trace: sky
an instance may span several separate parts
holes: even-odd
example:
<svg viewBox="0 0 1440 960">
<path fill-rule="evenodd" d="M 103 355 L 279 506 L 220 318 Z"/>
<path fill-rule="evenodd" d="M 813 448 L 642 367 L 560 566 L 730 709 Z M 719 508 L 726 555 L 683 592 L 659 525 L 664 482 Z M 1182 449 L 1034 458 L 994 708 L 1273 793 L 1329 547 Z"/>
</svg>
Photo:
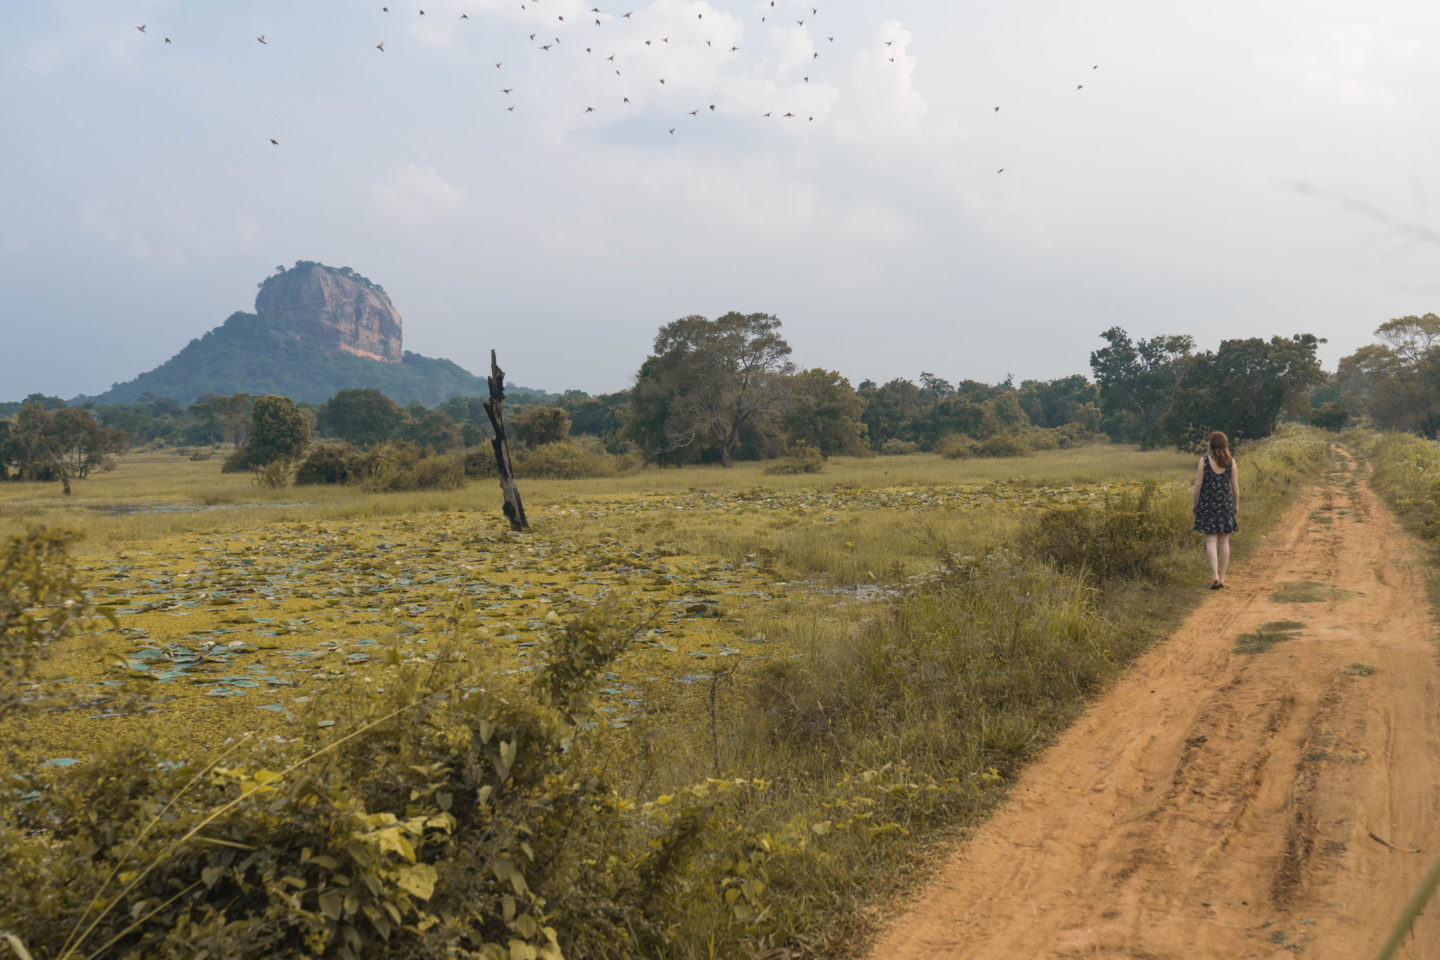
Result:
<svg viewBox="0 0 1440 960">
<path fill-rule="evenodd" d="M 99 393 L 160 364 L 235 311 L 251 311 L 258 282 L 300 259 L 350 267 L 384 286 L 404 320 L 404 347 L 484 373 L 493 347 L 511 383 L 549 390 L 615 391 L 629 387 L 660 326 L 683 315 L 764 312 L 778 316 L 798 367 L 835 369 L 856 384 L 931 373 L 949 380 L 1050 379 L 1088 371 L 1101 332 L 1117 324 L 1136 338 L 1188 332 L 1204 350 L 1227 338 L 1315 333 L 1328 370 L 1393 317 L 1440 311 L 1440 235 L 1429 207 L 1440 181 L 1440 5 L 1412 1 L 1216 0 L 1203 4 L 1005 0 L 625 0 L 503 0 L 261 0 L 50 0 L 7 8 L 0 105 L 0 400 Z"/>
</svg>

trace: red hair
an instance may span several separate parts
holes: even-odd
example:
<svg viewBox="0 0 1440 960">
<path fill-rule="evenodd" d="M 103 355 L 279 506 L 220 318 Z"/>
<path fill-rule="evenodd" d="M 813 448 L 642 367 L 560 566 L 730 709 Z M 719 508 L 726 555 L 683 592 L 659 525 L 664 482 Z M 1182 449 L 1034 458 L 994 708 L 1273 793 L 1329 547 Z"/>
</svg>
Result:
<svg viewBox="0 0 1440 960">
<path fill-rule="evenodd" d="M 1227 435 L 1220 431 L 1214 431 L 1209 436 L 1209 455 L 1212 461 L 1222 469 L 1228 469 L 1233 462 L 1233 457 L 1230 452 Z"/>
</svg>

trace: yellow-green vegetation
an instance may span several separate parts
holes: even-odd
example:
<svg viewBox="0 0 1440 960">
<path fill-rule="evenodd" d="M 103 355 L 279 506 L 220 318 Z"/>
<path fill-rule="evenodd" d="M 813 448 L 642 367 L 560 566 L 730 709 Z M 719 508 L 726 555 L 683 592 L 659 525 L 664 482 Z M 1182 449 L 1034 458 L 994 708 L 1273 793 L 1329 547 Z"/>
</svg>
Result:
<svg viewBox="0 0 1440 960">
<path fill-rule="evenodd" d="M 0 921 L 38 957 L 132 955 L 483 957 L 663 957 L 851 955 L 866 928 L 854 918 L 901 880 L 917 846 L 985 812 L 1017 771 L 1109 679 L 1205 593 L 1188 514 L 1192 457 L 1089 446 L 1009 462 L 925 456 L 827 460 L 821 474 L 763 475 L 761 465 L 654 471 L 598 480 L 521 482 L 534 532 L 505 534 L 490 481 L 433 493 L 380 494 L 349 487 L 261 488 L 202 461 L 129 458 L 114 472 L 79 484 L 70 503 L 37 486 L 0 486 L 7 534 L 41 522 L 83 531 L 72 561 L 93 602 L 113 604 L 119 625 L 60 640 L 16 683 L 22 705 L 3 730 L 13 793 L 0 799 L 0 873 L 41 878 L 0 903 Z M 1325 442 L 1298 432 L 1247 448 L 1246 531 L 1261 530 L 1323 458 Z"/>
<path fill-rule="evenodd" d="M 1278 581 L 1271 595 L 1271 601 L 1283 603 L 1314 603 L 1343 598 L 1350 595 L 1351 591 L 1331 586 L 1315 581 Z"/>
<path fill-rule="evenodd" d="M 1294 639 L 1305 625 L 1301 621 L 1271 621 L 1254 630 L 1240 635 L 1236 638 L 1235 653 L 1257 653 L 1269 651 L 1277 643 Z"/>
</svg>

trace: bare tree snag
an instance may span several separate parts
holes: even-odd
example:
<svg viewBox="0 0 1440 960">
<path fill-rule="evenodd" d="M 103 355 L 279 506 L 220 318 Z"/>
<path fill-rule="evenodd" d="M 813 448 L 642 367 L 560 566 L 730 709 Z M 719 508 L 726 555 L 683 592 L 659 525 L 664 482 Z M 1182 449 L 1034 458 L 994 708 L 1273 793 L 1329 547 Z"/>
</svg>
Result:
<svg viewBox="0 0 1440 960">
<path fill-rule="evenodd" d="M 491 372 L 487 379 L 489 390 L 489 398 L 483 405 L 493 429 L 494 437 L 491 442 L 495 455 L 500 484 L 504 498 L 503 511 L 510 524 L 512 531 L 521 532 L 529 527 L 514 478 L 503 421 L 504 383 L 504 371 L 498 366 L 494 349 L 491 349 Z"/>
</svg>

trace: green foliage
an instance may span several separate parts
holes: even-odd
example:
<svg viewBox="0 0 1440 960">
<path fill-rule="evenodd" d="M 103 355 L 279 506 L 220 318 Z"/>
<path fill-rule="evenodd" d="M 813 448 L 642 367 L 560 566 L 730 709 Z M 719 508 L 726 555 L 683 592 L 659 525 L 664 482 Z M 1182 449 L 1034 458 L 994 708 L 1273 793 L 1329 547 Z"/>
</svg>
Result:
<svg viewBox="0 0 1440 960">
<path fill-rule="evenodd" d="M 21 702 L 20 684 L 31 677 L 34 664 L 52 643 L 73 632 L 90 610 L 85 593 L 78 581 L 68 555 L 76 536 L 66 531 L 42 528 L 6 540 L 0 551 L 0 661 L 5 664 L 4 679 L 0 681 L 0 719 L 13 712 Z M 107 609 L 101 612 L 113 618 Z"/>
<path fill-rule="evenodd" d="M 352 466 L 359 454 L 357 450 L 345 446 L 330 444 L 321 444 L 314 447 L 306 458 L 298 467 L 295 478 L 295 484 L 301 485 L 342 484 L 349 482 L 352 478 L 351 472 Z"/>
<path fill-rule="evenodd" d="M 1216 351 L 1193 355 L 1185 365 L 1162 423 L 1170 441 L 1181 449 L 1197 445 L 1213 430 L 1224 430 L 1234 442 L 1270 436 L 1283 409 L 1298 413 L 1308 406 L 1308 388 L 1325 380 L 1315 353 L 1323 341 L 1309 334 L 1297 334 L 1287 339 L 1276 336 L 1267 341 L 1257 338 L 1222 341 Z"/>
<path fill-rule="evenodd" d="M 1396 511 L 1405 525 L 1422 538 L 1432 543 L 1440 542 L 1440 442 L 1400 433 L 1379 434 L 1355 431 L 1346 434 L 1346 442 L 1363 451 L 1374 466 L 1373 483 L 1384 498 Z"/>
<path fill-rule="evenodd" d="M 288 397 L 267 395 L 256 398 L 252 408 L 248 439 L 243 448 L 245 460 L 250 467 L 263 467 L 276 462 L 287 463 L 298 459 L 303 453 L 310 440 L 310 420 Z"/>
<path fill-rule="evenodd" d="M 822 472 L 824 468 L 825 458 L 818 449 L 802 445 L 793 450 L 790 455 L 775 461 L 765 469 L 765 475 L 789 475 L 814 474 Z"/>
<path fill-rule="evenodd" d="M 1003 458 L 1028 456 L 1034 451 L 1025 438 L 1017 434 L 1004 433 L 991 436 L 975 445 L 973 455 L 981 457 Z"/>
<path fill-rule="evenodd" d="M 371 386 L 339 391 L 322 405 L 317 412 L 317 427 L 322 434 L 360 447 L 370 447 L 395 437 L 398 428 L 408 418 L 394 400 Z"/>
<path fill-rule="evenodd" d="M 1345 407 L 1367 416 L 1382 429 L 1413 431 L 1432 439 L 1440 434 L 1440 316 L 1429 312 L 1422 316 L 1408 316 L 1389 320 L 1376 329 L 1375 334 L 1381 343 L 1365 345 L 1340 361 L 1336 377 Z"/>
<path fill-rule="evenodd" d="M 400 428 L 399 435 L 402 439 L 428 450 L 432 453 L 445 453 L 461 447 L 464 441 L 462 431 L 444 411 L 437 409 L 432 410 L 412 410 L 408 421 Z"/>
<path fill-rule="evenodd" d="M 1189 539 L 1190 524 L 1183 509 L 1176 509 L 1183 497 L 1178 493 L 1162 494 L 1153 483 L 1145 485 L 1138 493 L 1126 493 L 1109 499 L 1100 506 L 1054 507 L 1041 513 L 1019 538 L 1024 550 L 1075 576 L 1091 575 L 1102 581 L 1146 576 L 1155 573 L 1156 565 Z"/>
<path fill-rule="evenodd" d="M 1132 342 L 1123 328 L 1112 327 L 1100 335 L 1109 345 L 1091 353 L 1090 363 L 1099 392 L 1106 432 L 1118 440 L 1138 443 L 1146 449 L 1167 445 L 1173 438 L 1162 425 L 1176 385 L 1194 346 L 1193 338 L 1187 335 L 1167 335 Z"/>
<path fill-rule="evenodd" d="M 848 380 L 835 371 L 814 368 L 794 374 L 789 381 L 789 401 L 783 416 L 783 430 L 791 443 L 801 443 L 825 456 L 862 454 L 867 448 L 865 423 L 861 419 L 866 403 L 852 388 Z"/>
<path fill-rule="evenodd" d="M 580 442 L 572 440 L 519 449 L 512 451 L 512 464 L 517 478 L 578 479 L 589 477 L 606 477 L 628 472 L 638 467 L 637 458 L 607 454 L 602 448 L 592 447 Z M 490 474 L 494 474 L 493 453 L 486 449 L 489 458 Z"/>
<path fill-rule="evenodd" d="M 1329 401 L 1317 407 L 1313 408 L 1309 416 L 1309 421 L 1313 426 L 1333 432 L 1338 432 L 1344 429 L 1350 419 L 1350 414 L 1339 402 Z"/>
<path fill-rule="evenodd" d="M 728 466 L 745 430 L 761 426 L 780 413 L 787 398 L 791 348 L 780 334 L 780 321 L 770 314 L 729 312 L 713 321 L 695 314 L 664 325 L 656 336 L 653 353 L 642 366 L 632 398 L 630 435 L 646 449 L 648 458 L 655 459 L 687 447 L 702 437 L 715 446 L 722 466 Z"/>
<path fill-rule="evenodd" d="M 14 479 L 26 481 L 62 481 L 68 494 L 70 478 L 85 478 L 93 471 L 103 470 L 111 466 L 111 455 L 126 450 L 127 438 L 124 432 L 101 425 L 87 409 L 75 407 L 49 408 L 39 402 L 27 402 L 0 432 L 0 479 L 8 479 L 13 470 Z"/>
<path fill-rule="evenodd" d="M 571 426 L 569 414 L 562 407 L 550 406 L 534 406 L 526 408 L 507 423 L 507 431 L 513 435 L 517 442 L 526 446 L 538 446 L 566 441 L 570 434 Z"/>
</svg>

